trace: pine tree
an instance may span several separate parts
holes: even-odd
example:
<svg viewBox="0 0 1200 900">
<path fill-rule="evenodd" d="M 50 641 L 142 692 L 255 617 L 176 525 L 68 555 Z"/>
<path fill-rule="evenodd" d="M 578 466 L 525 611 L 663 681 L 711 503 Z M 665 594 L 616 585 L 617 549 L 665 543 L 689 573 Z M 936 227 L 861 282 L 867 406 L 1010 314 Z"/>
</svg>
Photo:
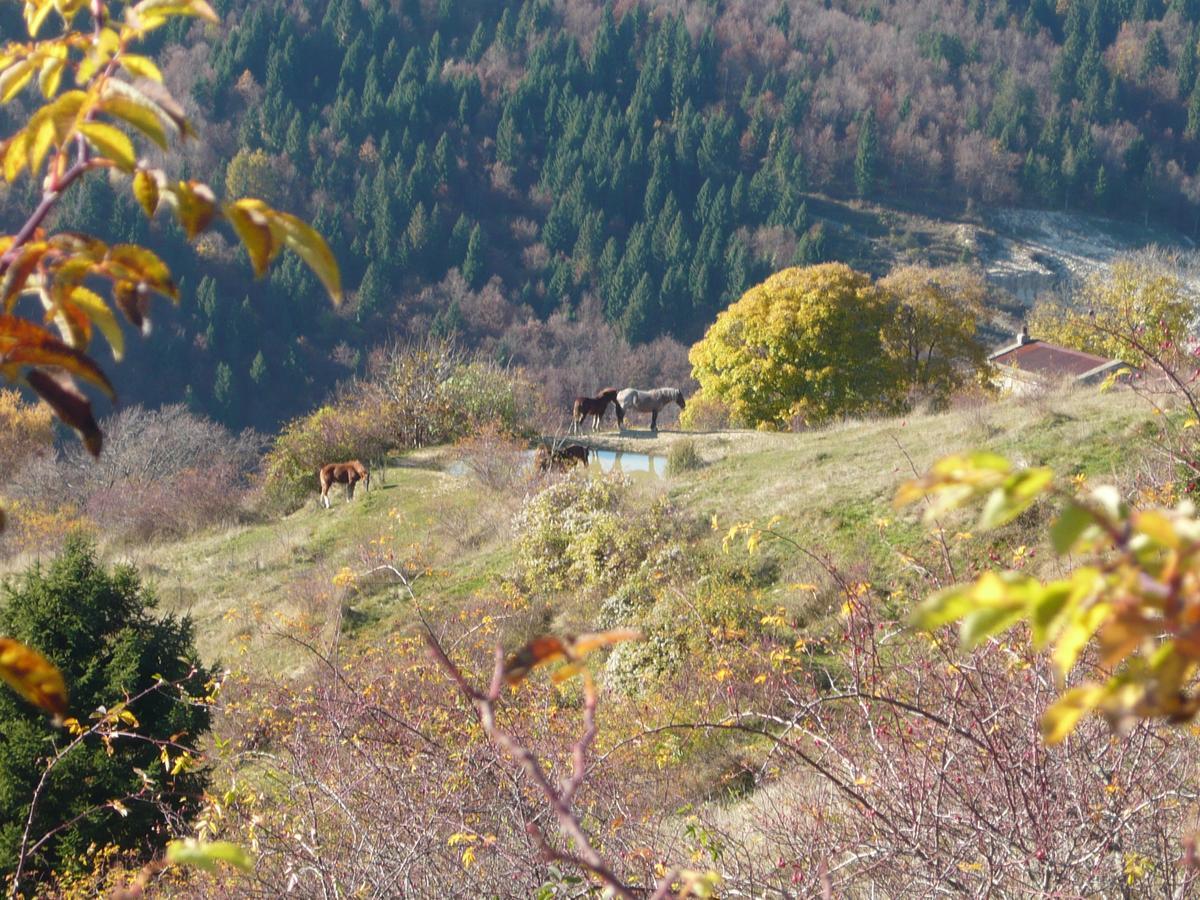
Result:
<svg viewBox="0 0 1200 900">
<path fill-rule="evenodd" d="M 860 197 L 866 197 L 872 192 L 876 178 L 878 146 L 874 109 L 868 109 L 860 118 L 854 169 L 854 179 L 857 192 Z"/>
<path fill-rule="evenodd" d="M 253 359 L 249 371 L 249 376 L 252 382 L 258 387 L 262 387 L 267 377 L 268 369 L 263 353 L 260 349 Z"/>
<path fill-rule="evenodd" d="M 1200 135 L 1200 81 L 1198 81 L 1189 98 L 1186 127 L 1184 133 L 1185 137 L 1194 140 Z"/>
<path fill-rule="evenodd" d="M 1153 73 L 1155 69 L 1166 66 L 1170 62 L 1165 41 L 1159 29 L 1155 28 L 1151 31 L 1143 49 L 1143 55 L 1141 69 L 1141 75 L 1143 80 Z"/>
<path fill-rule="evenodd" d="M 383 311 L 386 303 L 386 287 L 381 265 L 375 261 L 368 264 L 357 293 L 357 317 L 360 322 L 365 321 Z"/>
<path fill-rule="evenodd" d="M 1105 167 L 1102 163 L 1098 170 L 1093 190 L 1093 195 L 1095 206 L 1102 211 L 1106 210 L 1110 201 L 1110 195 L 1111 189 L 1109 185 Z"/>
<path fill-rule="evenodd" d="M 1184 38 L 1176 67 L 1176 78 L 1180 97 L 1190 96 L 1196 82 L 1197 68 L 1197 45 L 1200 40 L 1197 30 L 1193 29 L 1190 33 L 1186 34 Z"/>
<path fill-rule="evenodd" d="M 484 242 L 483 233 L 480 225 L 476 224 L 472 230 L 468 241 L 466 254 L 462 267 L 462 275 L 472 289 L 477 289 L 483 281 L 484 273 Z"/>
<path fill-rule="evenodd" d="M 623 312 L 621 321 L 623 330 L 627 339 L 632 342 L 642 342 L 650 339 L 657 333 L 659 316 L 649 272 L 644 272 L 631 294 Z"/>
<path fill-rule="evenodd" d="M 237 393 L 232 370 L 228 363 L 221 361 L 216 367 L 212 394 L 215 407 L 223 419 L 230 420 L 236 414 L 237 398 Z"/>
<path fill-rule="evenodd" d="M 467 58 L 473 62 L 478 62 L 482 57 L 488 46 L 488 41 L 487 32 L 484 23 L 480 21 L 473 33 L 466 52 Z"/>
</svg>

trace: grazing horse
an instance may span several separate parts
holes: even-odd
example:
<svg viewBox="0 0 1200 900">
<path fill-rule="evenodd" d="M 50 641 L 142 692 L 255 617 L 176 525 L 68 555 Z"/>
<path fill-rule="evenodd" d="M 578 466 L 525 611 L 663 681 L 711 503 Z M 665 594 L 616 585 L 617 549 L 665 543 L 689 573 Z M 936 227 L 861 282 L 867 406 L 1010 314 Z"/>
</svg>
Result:
<svg viewBox="0 0 1200 900">
<path fill-rule="evenodd" d="M 576 464 L 588 465 L 589 448 L 583 445 L 574 443 L 559 447 L 540 446 L 535 455 L 535 465 L 539 470 L 544 472 L 552 470 L 563 471 Z"/>
<path fill-rule="evenodd" d="M 347 501 L 352 500 L 356 483 L 362 481 L 366 490 L 370 491 L 370 474 L 366 467 L 358 460 L 353 460 L 343 463 L 333 463 L 323 466 L 320 471 L 321 499 L 327 509 L 331 506 L 328 493 L 333 484 L 337 483 L 346 484 Z"/>
<path fill-rule="evenodd" d="M 574 399 L 572 433 L 579 433 L 586 418 L 592 417 L 592 431 L 597 431 L 610 403 L 616 406 L 618 418 L 622 415 L 621 407 L 617 401 L 618 389 L 614 388 L 605 388 L 595 398 L 579 396 Z"/>
<path fill-rule="evenodd" d="M 651 413 L 651 430 L 657 432 L 657 417 L 660 410 L 672 402 L 677 404 L 682 411 L 685 407 L 685 400 L 681 390 L 666 387 L 645 391 L 629 388 L 621 391 L 617 396 L 616 405 L 619 429 L 623 431 L 623 420 L 625 411 L 647 412 Z"/>
</svg>

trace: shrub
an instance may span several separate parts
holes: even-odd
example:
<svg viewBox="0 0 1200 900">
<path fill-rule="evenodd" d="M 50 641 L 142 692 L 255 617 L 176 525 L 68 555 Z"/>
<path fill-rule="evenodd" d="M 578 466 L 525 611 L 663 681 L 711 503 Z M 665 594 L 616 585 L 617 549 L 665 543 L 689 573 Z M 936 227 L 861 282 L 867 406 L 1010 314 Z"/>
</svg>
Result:
<svg viewBox="0 0 1200 900">
<path fill-rule="evenodd" d="M 94 461 L 78 444 L 71 444 L 56 457 L 46 456 L 30 461 L 10 486 L 9 492 L 23 511 L 47 514 L 72 507 L 114 537 L 135 541 L 181 535 L 209 524 L 234 517 L 239 509 L 246 478 L 256 465 L 261 439 L 251 431 L 236 434 L 178 404 L 151 411 L 135 405 L 101 422 L 106 436 L 104 454 Z"/>
<path fill-rule="evenodd" d="M 812 423 L 873 410 L 894 410 L 903 403 L 903 370 L 885 353 L 883 330 L 895 314 L 889 297 L 865 275 L 842 264 L 826 264 L 804 268 L 788 268 L 747 291 L 742 298 L 722 312 L 689 353 L 694 377 L 706 394 L 720 398 L 730 406 L 734 420 L 753 427 L 765 422 L 780 426 L 792 416 L 802 415 Z"/>
<path fill-rule="evenodd" d="M 96 732 L 71 745 L 70 738 L 49 742 L 44 716 L 9 691 L 0 691 L 0 854 L 0 872 L 13 873 L 24 830 L 35 797 L 30 840 L 44 840 L 26 864 L 41 872 L 75 868 L 92 849 L 110 845 L 147 851 L 164 844 L 179 816 L 187 813 L 206 784 L 208 776 L 194 764 L 196 747 L 209 726 L 209 706 L 189 695 L 204 695 L 212 674 L 199 663 L 190 620 L 152 614 L 157 601 L 132 568 L 124 565 L 107 572 L 97 560 L 93 543 L 76 535 L 49 566 L 35 565 L 21 577 L 5 583 L 0 608 L 0 631 L 42 652 L 60 669 L 70 690 L 70 712 L 85 730 L 95 722 L 94 711 L 128 703 L 118 734 Z M 34 792 L 56 750 L 59 755 L 39 795 Z"/>
<path fill-rule="evenodd" d="M 485 362 L 468 360 L 451 342 L 431 340 L 386 348 L 373 353 L 368 379 L 345 384 L 334 393 L 340 399 L 288 424 L 275 441 L 264 462 L 266 493 L 271 502 L 288 509 L 296 508 L 315 491 L 318 469 L 326 463 L 356 458 L 366 461 L 382 458 L 388 452 L 452 442 L 491 423 L 498 433 L 513 437 L 527 434 L 536 393 L 518 370 L 510 370 Z"/>
<path fill-rule="evenodd" d="M 681 428 L 696 431 L 709 431 L 730 428 L 730 410 L 727 404 L 719 398 L 710 396 L 701 391 L 689 398 L 686 408 L 680 413 L 679 422 Z"/>
<path fill-rule="evenodd" d="M 664 501 L 657 502 L 646 515 L 629 515 L 623 506 L 629 483 L 624 477 L 595 478 L 583 475 L 565 479 L 545 489 L 530 499 L 518 514 L 515 525 L 518 535 L 518 565 L 529 584 L 541 591 L 558 591 L 572 586 L 612 588 L 619 585 L 643 564 L 655 543 L 669 532 L 669 508 Z"/>
<path fill-rule="evenodd" d="M 7 480 L 28 461 L 36 456 L 47 453 L 51 450 L 53 441 L 52 415 L 49 407 L 41 404 L 28 404 L 23 402 L 19 393 L 14 390 L 0 390 L 0 478 Z"/>
<path fill-rule="evenodd" d="M 703 465 L 703 461 L 698 453 L 695 442 L 691 440 L 680 440 L 672 443 L 668 451 L 667 458 L 668 471 L 672 474 L 676 474 L 697 469 Z"/>
<path fill-rule="evenodd" d="M 382 457 L 391 447 L 389 421 L 395 413 L 391 403 L 375 392 L 364 392 L 355 405 L 323 406 L 311 414 L 288 423 L 276 437 L 263 462 L 264 484 L 267 496 L 272 503 L 287 509 L 297 508 L 318 490 L 318 471 L 327 463 L 358 458 L 368 460 Z"/>
<path fill-rule="evenodd" d="M 494 492 L 507 492 L 525 480 L 527 467 L 524 442 L 514 439 L 498 422 L 488 422 L 479 427 L 475 432 L 459 440 L 455 447 L 457 462 L 473 475 L 483 486 Z"/>
</svg>

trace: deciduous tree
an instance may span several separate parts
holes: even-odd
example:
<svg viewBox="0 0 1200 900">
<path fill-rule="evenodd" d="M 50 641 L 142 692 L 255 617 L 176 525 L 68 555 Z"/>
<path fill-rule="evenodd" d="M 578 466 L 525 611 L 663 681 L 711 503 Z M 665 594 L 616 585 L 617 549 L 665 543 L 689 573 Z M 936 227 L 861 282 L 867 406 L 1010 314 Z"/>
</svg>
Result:
<svg viewBox="0 0 1200 900">
<path fill-rule="evenodd" d="M 878 409 L 895 409 L 902 395 L 902 373 L 884 347 L 883 331 L 893 312 L 888 298 L 867 276 L 839 263 L 786 269 L 747 291 L 740 300 L 725 310 L 689 354 L 694 376 L 707 396 L 727 402 L 735 419 L 747 425 L 781 426 L 797 415 L 811 422 Z"/>
<path fill-rule="evenodd" d="M 896 305 L 896 312 L 885 328 L 886 350 L 896 358 L 912 388 L 943 404 L 967 379 L 982 372 L 986 365 L 986 350 L 976 338 L 977 322 L 982 314 L 986 288 L 979 274 L 963 268 L 932 269 L 924 266 L 911 266 L 896 269 L 878 284 L 880 288 L 890 294 Z"/>
</svg>

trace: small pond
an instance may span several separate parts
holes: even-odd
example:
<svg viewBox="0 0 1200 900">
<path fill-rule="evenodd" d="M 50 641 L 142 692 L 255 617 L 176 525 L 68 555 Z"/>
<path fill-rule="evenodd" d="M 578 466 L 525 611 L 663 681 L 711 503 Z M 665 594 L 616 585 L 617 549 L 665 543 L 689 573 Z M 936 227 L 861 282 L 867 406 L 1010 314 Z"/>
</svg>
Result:
<svg viewBox="0 0 1200 900">
<path fill-rule="evenodd" d="M 602 473 L 619 472 L 627 474 L 642 473 L 651 473 L 658 478 L 664 478 L 667 473 L 667 457 L 642 453 L 591 449 L 588 468 L 598 468 Z M 455 461 L 446 467 L 446 473 L 455 476 L 462 476 L 469 473 L 469 467 L 463 461 Z M 535 451 L 531 450 L 523 454 L 531 467 Z"/>
</svg>

